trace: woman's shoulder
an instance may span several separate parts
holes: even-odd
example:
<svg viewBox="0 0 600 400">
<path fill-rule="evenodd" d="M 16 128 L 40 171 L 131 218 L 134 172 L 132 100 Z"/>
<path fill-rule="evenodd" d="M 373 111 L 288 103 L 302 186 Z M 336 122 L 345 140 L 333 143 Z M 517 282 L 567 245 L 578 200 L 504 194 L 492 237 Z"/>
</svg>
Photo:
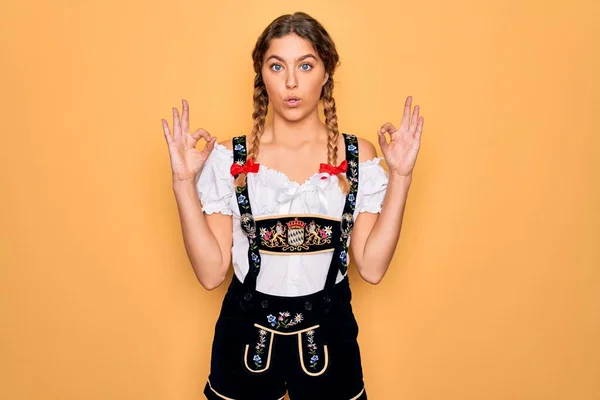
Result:
<svg viewBox="0 0 600 400">
<path fill-rule="evenodd" d="M 226 148 L 227 150 L 231 151 L 233 150 L 232 143 L 232 139 L 228 139 L 223 141 L 218 142 L 219 145 Z"/>
<path fill-rule="evenodd" d="M 231 164 L 233 157 L 233 153 L 232 149 L 231 140 L 223 140 L 225 141 L 216 142 L 206 162 L 208 166 L 211 165 L 217 168 L 221 168 L 225 165 Z"/>
<path fill-rule="evenodd" d="M 377 152 L 375 147 L 371 141 L 365 138 L 361 137 L 357 135 L 353 135 L 356 136 L 358 141 L 359 157 L 359 163 L 361 163 L 372 160 L 377 157 Z"/>
<path fill-rule="evenodd" d="M 211 153 L 211 157 L 215 159 L 220 161 L 231 160 L 233 157 L 232 139 L 228 139 L 216 142 L 213 149 Z"/>
</svg>

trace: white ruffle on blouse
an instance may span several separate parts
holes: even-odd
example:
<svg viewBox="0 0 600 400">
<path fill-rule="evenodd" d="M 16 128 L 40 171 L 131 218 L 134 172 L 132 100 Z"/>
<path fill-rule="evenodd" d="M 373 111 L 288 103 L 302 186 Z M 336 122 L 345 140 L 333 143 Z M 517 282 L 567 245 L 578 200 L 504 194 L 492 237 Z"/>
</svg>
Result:
<svg viewBox="0 0 600 400">
<path fill-rule="evenodd" d="M 316 173 L 301 184 L 290 180 L 285 174 L 261 164 L 258 172 L 248 174 L 247 179 L 248 191 L 252 213 L 255 218 L 261 217 L 294 214 L 319 214 L 341 219 L 345 200 L 345 196 L 338 186 L 338 178 L 327 173 Z M 203 211 L 207 214 L 220 213 L 233 216 L 233 231 L 232 264 L 237 277 L 242 283 L 249 268 L 248 259 L 248 239 L 241 230 L 239 209 L 234 191 L 234 178 L 230 173 L 230 168 L 233 162 L 233 151 L 216 142 L 214 148 L 196 179 L 196 185 Z M 300 296 L 314 293 L 324 288 L 325 283 L 333 252 L 325 252 L 314 254 L 261 254 L 261 266 L 256 285 L 256 291 L 279 296 Z M 388 175 L 381 165 L 382 157 L 375 158 L 359 163 L 359 181 L 354 218 L 361 212 L 380 213 L 388 182 Z M 338 270 L 336 284 L 344 278 Z"/>
</svg>

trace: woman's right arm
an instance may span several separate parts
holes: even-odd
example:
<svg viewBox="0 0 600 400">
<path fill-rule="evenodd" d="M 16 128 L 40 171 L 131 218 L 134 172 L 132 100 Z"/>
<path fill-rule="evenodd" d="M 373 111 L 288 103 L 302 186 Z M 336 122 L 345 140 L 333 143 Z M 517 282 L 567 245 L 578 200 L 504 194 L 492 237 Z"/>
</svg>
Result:
<svg viewBox="0 0 600 400">
<path fill-rule="evenodd" d="M 204 288 L 211 290 L 217 287 L 223 282 L 231 260 L 232 236 L 232 216 L 216 213 L 210 215 L 204 214 L 196 185 L 196 178 L 200 173 L 214 148 L 216 139 L 203 129 L 199 129 L 192 134 L 189 133 L 189 106 L 183 99 L 182 116 L 181 120 L 177 108 L 173 108 L 173 122 L 174 132 L 172 136 L 167 121 L 162 119 L 164 135 L 168 146 L 173 176 L 173 188 L 178 208 L 185 247 L 187 254 L 197 278 Z M 206 139 L 206 146 L 199 152 L 195 147 L 200 138 Z"/>
<path fill-rule="evenodd" d="M 204 288 L 211 290 L 219 286 L 224 280 L 231 261 L 232 235 L 232 216 L 216 213 L 208 215 L 203 212 L 195 184 L 191 182 L 173 182 L 173 188 L 178 208 L 184 244 L 190 262 L 197 278 Z"/>
</svg>

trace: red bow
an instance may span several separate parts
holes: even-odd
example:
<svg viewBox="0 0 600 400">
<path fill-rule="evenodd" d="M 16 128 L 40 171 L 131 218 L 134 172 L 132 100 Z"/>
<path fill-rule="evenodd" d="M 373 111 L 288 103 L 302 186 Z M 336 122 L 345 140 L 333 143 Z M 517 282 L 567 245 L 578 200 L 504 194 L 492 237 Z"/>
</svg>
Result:
<svg viewBox="0 0 600 400">
<path fill-rule="evenodd" d="M 321 163 L 319 173 L 328 173 L 331 175 L 336 175 L 340 173 L 346 172 L 348 164 L 346 160 L 342 161 L 338 167 L 334 166 L 330 164 L 325 164 Z"/>
<path fill-rule="evenodd" d="M 230 171 L 233 176 L 235 176 L 241 173 L 246 173 L 246 174 L 251 172 L 254 173 L 258 172 L 260 165 L 259 163 L 254 163 L 253 159 L 248 159 L 244 165 L 243 166 L 239 164 L 234 162 L 231 167 Z"/>
</svg>

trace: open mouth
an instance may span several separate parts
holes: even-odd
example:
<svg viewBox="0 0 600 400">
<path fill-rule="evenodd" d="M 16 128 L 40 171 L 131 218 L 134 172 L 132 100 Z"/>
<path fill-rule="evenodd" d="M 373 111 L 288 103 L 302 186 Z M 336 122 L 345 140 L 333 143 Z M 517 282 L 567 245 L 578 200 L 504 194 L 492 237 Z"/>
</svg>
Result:
<svg viewBox="0 0 600 400">
<path fill-rule="evenodd" d="M 296 107 L 301 103 L 301 99 L 293 97 L 292 97 L 284 99 L 284 103 L 289 107 Z"/>
</svg>

